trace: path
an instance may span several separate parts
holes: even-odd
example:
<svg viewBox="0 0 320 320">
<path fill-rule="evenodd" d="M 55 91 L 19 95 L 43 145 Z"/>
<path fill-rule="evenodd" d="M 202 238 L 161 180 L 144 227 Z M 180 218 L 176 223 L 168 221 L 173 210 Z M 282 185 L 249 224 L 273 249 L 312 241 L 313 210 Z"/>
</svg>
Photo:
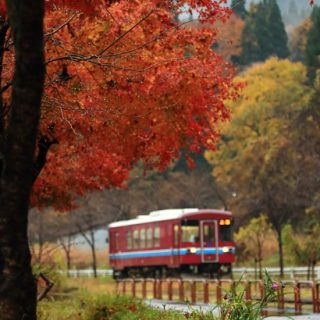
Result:
<svg viewBox="0 0 320 320">
<path fill-rule="evenodd" d="M 215 315 L 218 315 L 218 310 L 214 305 L 204 304 L 190 305 L 171 302 L 165 302 L 161 300 L 157 300 L 153 299 L 151 300 L 146 300 L 145 302 L 149 305 L 157 308 L 169 310 L 169 309 L 176 310 L 183 312 L 190 312 L 193 310 L 208 312 L 212 311 Z M 266 319 L 271 320 L 286 320 L 290 319 L 301 320 L 320 320 L 320 314 L 309 314 L 311 315 L 290 316 L 290 318 L 282 316 L 274 316 L 266 318 Z"/>
</svg>

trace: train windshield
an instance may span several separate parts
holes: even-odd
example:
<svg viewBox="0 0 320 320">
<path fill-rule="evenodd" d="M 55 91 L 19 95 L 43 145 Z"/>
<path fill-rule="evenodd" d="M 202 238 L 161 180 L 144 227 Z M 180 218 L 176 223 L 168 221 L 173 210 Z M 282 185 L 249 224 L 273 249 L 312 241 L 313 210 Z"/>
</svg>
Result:
<svg viewBox="0 0 320 320">
<path fill-rule="evenodd" d="M 230 225 L 224 225 L 220 226 L 220 241 L 233 241 L 233 229 L 232 224 Z"/>
<path fill-rule="evenodd" d="M 197 220 L 185 220 L 181 222 L 182 236 L 182 242 L 190 242 L 194 243 L 199 242 L 199 221 Z"/>
</svg>

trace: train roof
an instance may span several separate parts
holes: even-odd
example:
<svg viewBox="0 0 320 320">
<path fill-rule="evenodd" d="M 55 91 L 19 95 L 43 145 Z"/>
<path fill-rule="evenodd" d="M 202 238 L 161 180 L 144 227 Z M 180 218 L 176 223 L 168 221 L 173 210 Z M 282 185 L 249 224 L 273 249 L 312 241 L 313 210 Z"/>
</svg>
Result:
<svg viewBox="0 0 320 320">
<path fill-rule="evenodd" d="M 187 209 L 167 209 L 163 210 L 153 211 L 146 215 L 140 215 L 133 219 L 115 222 L 109 224 L 109 228 L 126 226 L 131 225 L 156 222 L 169 220 L 182 219 L 192 215 L 209 214 L 221 214 L 231 216 L 231 212 L 223 210 L 212 209 L 185 208 Z"/>
</svg>

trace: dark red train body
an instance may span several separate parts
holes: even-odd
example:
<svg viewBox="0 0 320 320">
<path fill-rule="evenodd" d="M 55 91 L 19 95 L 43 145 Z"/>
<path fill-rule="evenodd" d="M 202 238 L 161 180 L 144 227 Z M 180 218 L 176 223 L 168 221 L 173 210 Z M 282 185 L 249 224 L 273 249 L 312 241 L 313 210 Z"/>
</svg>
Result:
<svg viewBox="0 0 320 320">
<path fill-rule="evenodd" d="M 186 273 L 213 276 L 230 273 L 232 264 L 235 259 L 235 246 L 232 236 L 232 214 L 228 211 L 209 209 L 170 209 L 151 212 L 149 215 L 139 216 L 135 219 L 117 222 L 109 224 L 109 250 L 110 264 L 113 269 L 115 277 L 139 276 L 171 276 Z"/>
</svg>

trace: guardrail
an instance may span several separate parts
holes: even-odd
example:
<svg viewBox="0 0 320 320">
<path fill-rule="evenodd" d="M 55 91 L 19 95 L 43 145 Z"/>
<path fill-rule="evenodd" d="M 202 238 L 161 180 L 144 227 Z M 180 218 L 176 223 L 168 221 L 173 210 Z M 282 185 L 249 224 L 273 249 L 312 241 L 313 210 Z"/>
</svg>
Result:
<svg viewBox="0 0 320 320">
<path fill-rule="evenodd" d="M 299 278 L 303 278 L 306 279 L 308 274 L 308 267 L 284 267 L 284 273 L 286 277 L 292 280 Z M 91 269 L 76 269 L 67 271 L 65 270 L 58 271 L 62 274 L 67 276 L 76 278 L 79 277 L 84 277 L 89 278 L 94 276 L 94 271 Z M 250 276 L 254 277 L 257 271 L 256 269 L 252 268 L 233 268 L 233 274 L 237 274 L 239 275 L 246 274 Z M 112 275 L 112 270 L 108 269 L 98 269 L 96 274 L 100 277 L 108 276 Z M 280 268 L 263 268 L 272 276 L 280 276 Z M 316 267 L 314 270 L 315 280 L 320 280 L 320 267 Z"/>
<path fill-rule="evenodd" d="M 116 282 L 118 294 L 130 295 L 145 299 L 155 299 L 167 301 L 184 302 L 188 301 L 193 304 L 200 303 L 214 303 L 219 304 L 225 297 L 226 292 L 236 285 L 242 287 L 244 291 L 244 300 L 251 301 L 263 300 L 265 293 L 264 284 L 262 280 L 246 280 L 236 281 L 229 279 L 212 280 L 198 279 L 177 279 L 173 278 L 163 279 L 143 278 L 145 279 L 123 279 Z M 308 312 L 320 313 L 319 283 L 312 281 L 289 281 L 282 281 L 283 287 L 277 291 L 277 299 L 269 303 L 266 309 L 263 310 L 263 315 L 267 315 L 270 310 L 280 313 L 290 313 L 301 314 L 306 306 L 310 306 L 313 308 Z"/>
</svg>

